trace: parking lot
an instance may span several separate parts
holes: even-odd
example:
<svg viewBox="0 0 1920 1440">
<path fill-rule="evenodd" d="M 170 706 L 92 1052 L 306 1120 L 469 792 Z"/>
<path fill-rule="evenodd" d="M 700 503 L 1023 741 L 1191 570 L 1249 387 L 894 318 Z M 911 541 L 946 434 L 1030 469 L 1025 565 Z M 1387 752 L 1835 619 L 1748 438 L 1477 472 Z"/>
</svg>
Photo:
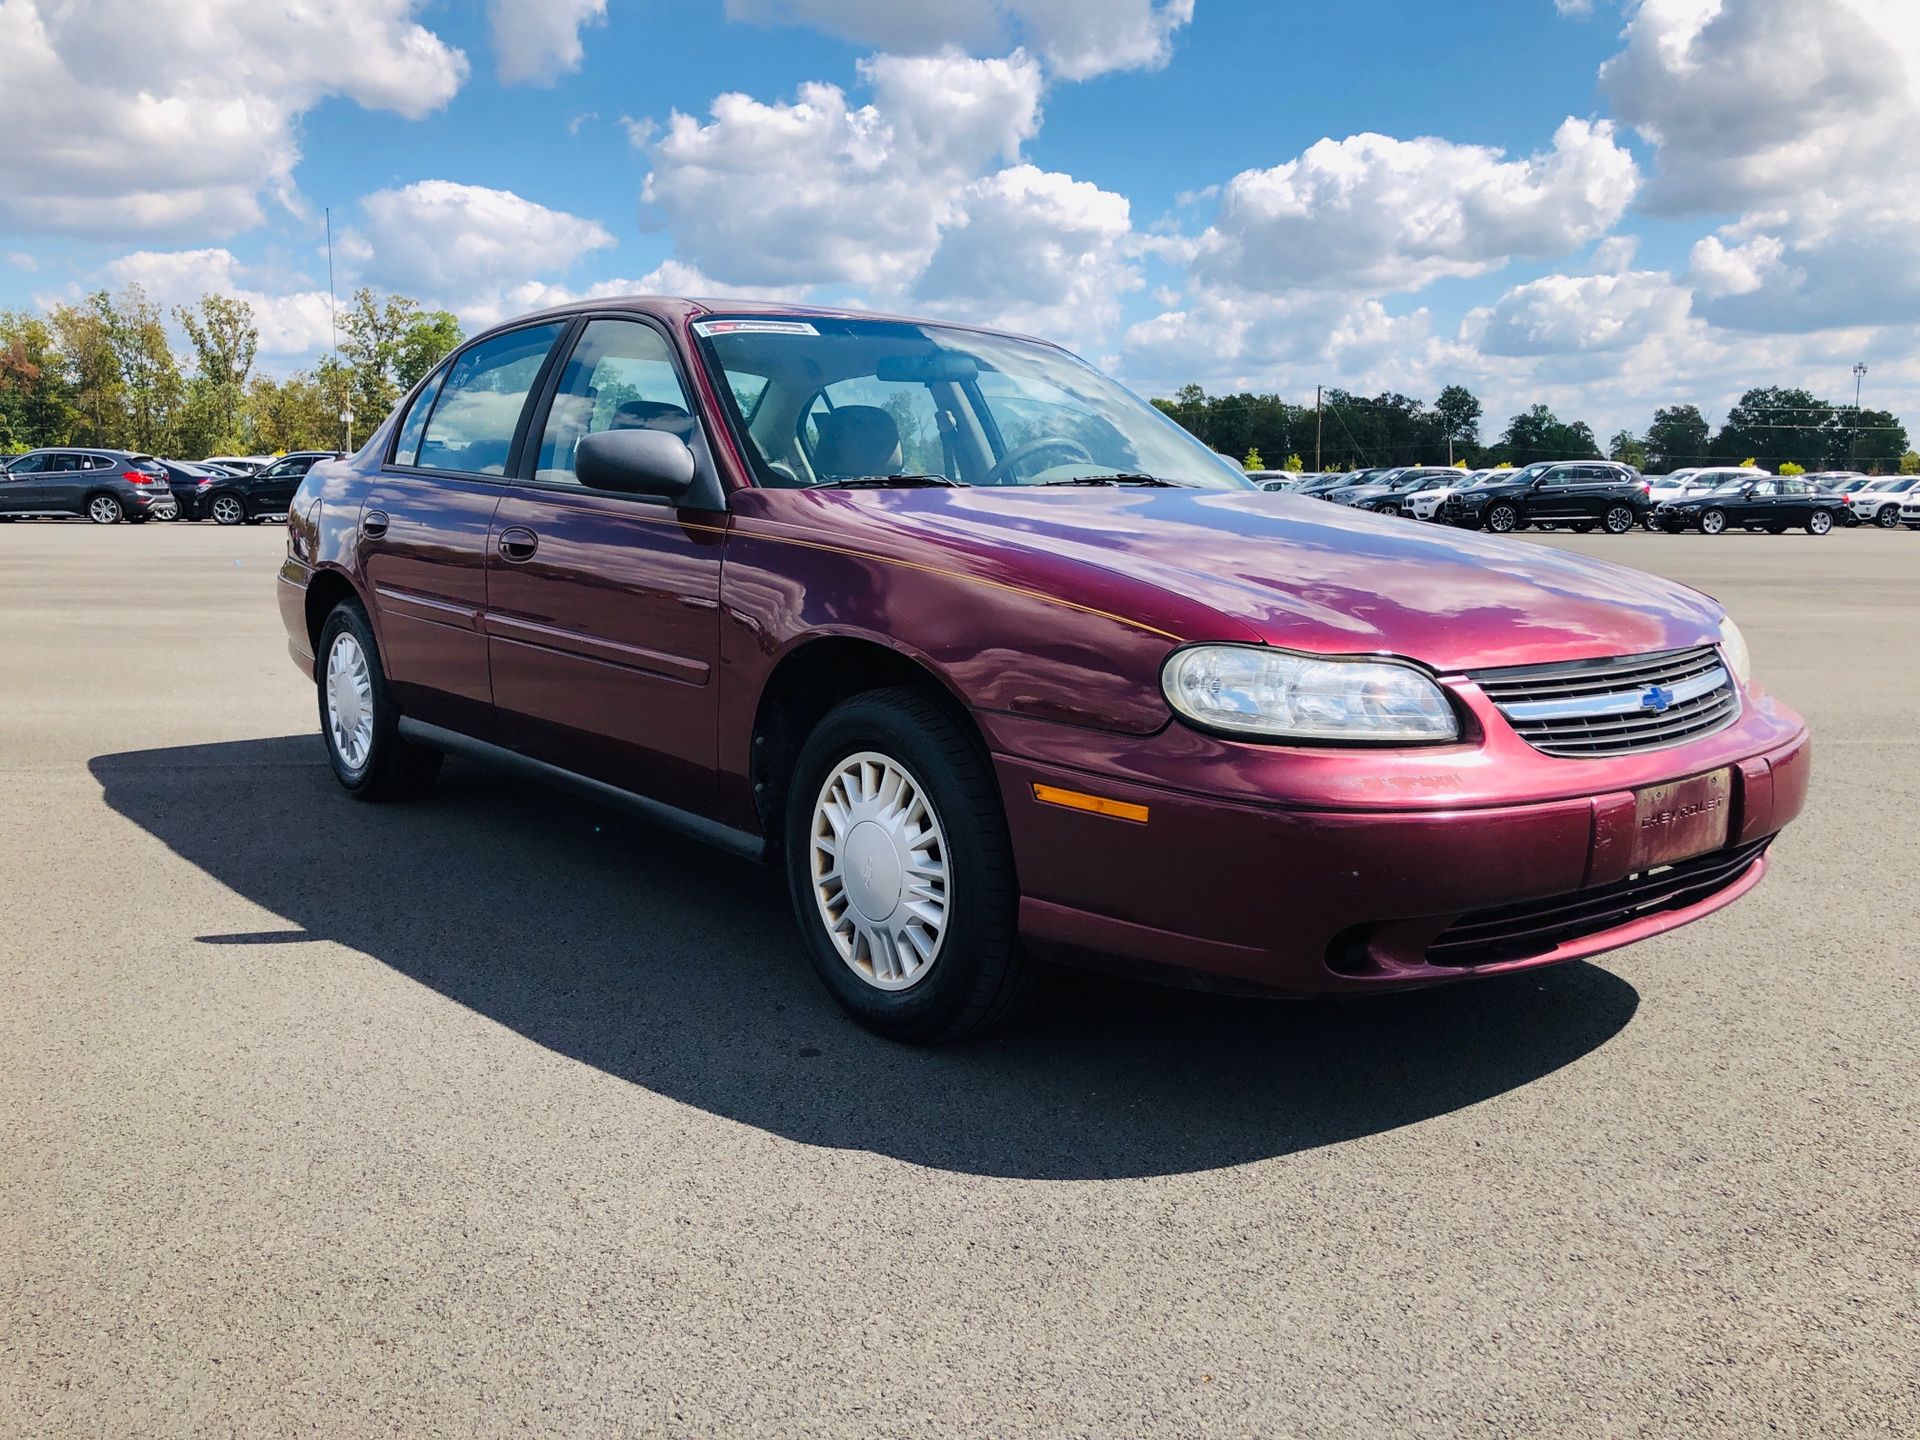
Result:
<svg viewBox="0 0 1920 1440">
<path fill-rule="evenodd" d="M 1913 717 L 1920 708 L 1920 534 L 1521 536 L 1658 570 L 1720 596 L 1747 631 L 1760 679 L 1809 717 L 1817 740 L 1813 797 L 1756 894 L 1717 917 L 1591 965 L 1360 1004 L 1286 1005 L 1180 994 L 1079 977 L 1016 1031 L 963 1049 L 905 1050 L 855 1030 L 805 969 L 775 876 L 627 819 L 456 763 L 427 803 L 378 809 L 338 794 L 272 601 L 282 529 L 26 524 L 0 531 L 0 1435 L 1440 1435 L 1909 1434 L 1920 1432 L 1920 1133 Z"/>
</svg>

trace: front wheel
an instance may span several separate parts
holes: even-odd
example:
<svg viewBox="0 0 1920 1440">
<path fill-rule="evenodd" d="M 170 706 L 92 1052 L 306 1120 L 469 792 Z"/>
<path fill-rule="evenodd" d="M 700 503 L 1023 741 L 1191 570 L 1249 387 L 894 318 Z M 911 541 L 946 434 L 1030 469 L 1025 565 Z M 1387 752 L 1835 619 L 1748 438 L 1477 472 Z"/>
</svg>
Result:
<svg viewBox="0 0 1920 1440">
<path fill-rule="evenodd" d="M 1889 529 L 1897 528 L 1900 523 L 1900 514 L 1898 506 L 1887 506 L 1882 508 L 1875 518 L 1875 522 L 1880 528 Z"/>
<path fill-rule="evenodd" d="M 989 763 L 977 744 L 936 700 L 913 689 L 887 689 L 856 696 L 831 711 L 808 738 L 793 772 L 786 809 L 785 860 L 791 895 L 810 961 L 827 989 L 863 1026 L 894 1039 L 923 1042 L 958 1039 L 1002 1024 L 1029 1004 L 1038 988 L 1042 967 L 1020 947 L 1016 934 L 1018 895 L 1007 828 Z"/>
<path fill-rule="evenodd" d="M 1710 509 L 1701 516 L 1700 527 L 1702 532 L 1709 535 L 1719 535 L 1725 531 L 1727 524 L 1727 517 L 1724 511 L 1717 509 Z"/>
<path fill-rule="evenodd" d="M 323 626 L 317 652 L 319 716 L 330 762 L 339 783 L 357 798 L 376 802 L 422 794 L 436 777 L 444 757 L 436 751 L 407 742 L 398 732 L 399 713 L 388 686 L 369 619 L 357 601 L 349 600 L 336 605 Z"/>
<path fill-rule="evenodd" d="M 1816 510 L 1807 518 L 1806 529 L 1809 534 L 1818 536 L 1827 534 L 1833 527 L 1833 516 L 1828 510 Z"/>
<path fill-rule="evenodd" d="M 1616 505 L 1608 508 L 1603 517 L 1603 525 L 1607 533 L 1614 535 L 1625 534 L 1634 528 L 1635 521 L 1632 509 L 1624 505 Z"/>
<path fill-rule="evenodd" d="M 223 494 L 213 498 L 210 505 L 210 514 L 216 523 L 222 526 L 235 526 L 245 523 L 247 518 L 244 503 L 237 495 Z"/>
<path fill-rule="evenodd" d="M 1519 515 L 1517 509 L 1512 504 L 1499 503 L 1490 508 L 1487 518 L 1487 528 L 1495 533 L 1510 533 L 1519 527 Z"/>
<path fill-rule="evenodd" d="M 103 494 L 92 496 L 87 504 L 87 516 L 94 524 L 107 525 L 118 523 L 124 516 L 123 507 L 114 496 Z"/>
</svg>

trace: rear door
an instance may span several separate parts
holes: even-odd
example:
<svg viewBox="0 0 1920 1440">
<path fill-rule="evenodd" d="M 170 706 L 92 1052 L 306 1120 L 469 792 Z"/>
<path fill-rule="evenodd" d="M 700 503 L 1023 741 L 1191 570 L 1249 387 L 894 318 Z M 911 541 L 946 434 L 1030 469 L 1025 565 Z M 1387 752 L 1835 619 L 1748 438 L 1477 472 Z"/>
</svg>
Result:
<svg viewBox="0 0 1920 1440">
<path fill-rule="evenodd" d="M 638 316 L 593 317 L 580 328 L 519 469 L 494 514 L 485 621 L 500 740 L 533 756 L 684 809 L 710 811 L 716 766 L 720 571 L 727 515 L 650 497 L 586 489 L 574 470 L 574 453 L 582 436 L 611 428 L 654 428 L 686 439 L 700 466 L 711 467 L 703 430 L 670 342 L 663 331 Z"/>
<path fill-rule="evenodd" d="M 552 321 L 486 336 L 456 353 L 412 399 L 362 509 L 358 525 L 362 573 L 370 589 L 383 656 L 400 708 L 416 719 L 486 739 L 493 728 L 492 695 L 481 615 L 486 603 L 487 561 L 493 515 L 524 429 L 529 401 L 545 372 L 552 350 L 572 322 Z"/>
</svg>

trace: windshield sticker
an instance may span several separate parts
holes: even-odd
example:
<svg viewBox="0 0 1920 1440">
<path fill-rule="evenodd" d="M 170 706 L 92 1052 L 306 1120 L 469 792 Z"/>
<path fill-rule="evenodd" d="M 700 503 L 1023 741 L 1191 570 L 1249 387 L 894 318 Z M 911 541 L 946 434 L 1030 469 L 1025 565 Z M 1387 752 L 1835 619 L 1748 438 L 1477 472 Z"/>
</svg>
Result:
<svg viewBox="0 0 1920 1440">
<path fill-rule="evenodd" d="M 811 323 L 796 321 L 753 319 L 722 319 L 696 322 L 693 327 L 696 333 L 704 337 L 738 333 L 748 333 L 817 336 L 818 332 Z"/>
</svg>

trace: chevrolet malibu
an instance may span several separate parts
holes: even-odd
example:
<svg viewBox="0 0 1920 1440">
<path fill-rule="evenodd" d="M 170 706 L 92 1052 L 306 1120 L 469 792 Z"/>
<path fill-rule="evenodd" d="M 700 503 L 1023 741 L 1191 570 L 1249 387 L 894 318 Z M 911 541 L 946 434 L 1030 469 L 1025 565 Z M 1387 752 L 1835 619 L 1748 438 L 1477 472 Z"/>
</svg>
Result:
<svg viewBox="0 0 1920 1440">
<path fill-rule="evenodd" d="M 648 298 L 590 302 L 521 319 L 470 341 L 424 379 L 354 457 L 315 465 L 293 499 L 279 598 L 295 662 L 316 684 L 319 721 L 338 782 L 366 801 L 419 794 L 448 753 L 493 762 L 625 806 L 784 869 L 809 962 L 841 1005 L 874 1030 L 913 1041 L 964 1036 L 1015 1014 L 1055 960 L 1262 994 L 1363 993 L 1462 980 L 1586 957 L 1685 924 L 1739 898 L 1763 877 L 1769 844 L 1801 808 L 1810 770 L 1805 726 L 1754 682 L 1740 632 L 1708 596 L 1622 567 L 1500 538 L 1431 529 L 1258 489 L 1157 411 L 1057 347 L 982 329 L 820 310 Z"/>
</svg>

